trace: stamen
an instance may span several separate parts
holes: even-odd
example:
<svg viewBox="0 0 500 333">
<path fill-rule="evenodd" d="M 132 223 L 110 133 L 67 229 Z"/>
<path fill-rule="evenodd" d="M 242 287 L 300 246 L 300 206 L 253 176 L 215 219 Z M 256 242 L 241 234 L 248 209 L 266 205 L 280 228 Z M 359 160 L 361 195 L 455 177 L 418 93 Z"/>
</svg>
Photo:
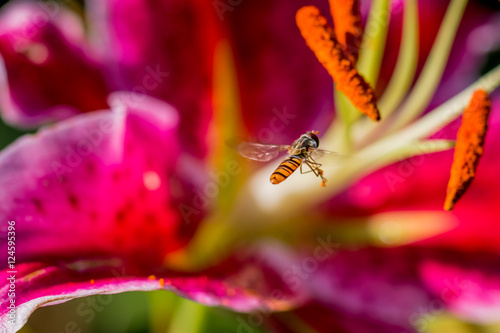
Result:
<svg viewBox="0 0 500 333">
<path fill-rule="evenodd" d="M 376 121 L 380 120 L 380 115 L 377 107 L 374 93 L 370 86 L 356 70 L 353 63 L 347 58 L 340 45 L 335 38 L 332 30 L 329 26 L 326 19 L 321 15 L 319 9 L 314 6 L 307 6 L 300 9 L 296 15 L 296 22 L 307 44 L 315 54 L 318 59 L 327 70 L 337 84 L 337 90 L 341 91 L 352 103 L 361 112 L 373 120 Z"/>
<path fill-rule="evenodd" d="M 447 194 L 444 206 L 445 210 L 451 211 L 456 203 L 465 192 L 470 185 L 475 175 L 479 160 L 483 153 L 484 141 L 487 129 L 487 123 L 491 107 L 491 103 L 488 94 L 483 90 L 476 90 L 473 95 L 469 104 L 463 113 L 462 124 L 458 132 L 454 158 L 447 190 Z"/>
<path fill-rule="evenodd" d="M 359 0 L 329 0 L 331 14 L 333 19 L 335 34 L 339 43 L 343 46 L 345 52 L 350 58 L 351 62 L 356 63 L 359 53 L 363 31 L 362 30 L 361 16 L 359 10 Z"/>
</svg>

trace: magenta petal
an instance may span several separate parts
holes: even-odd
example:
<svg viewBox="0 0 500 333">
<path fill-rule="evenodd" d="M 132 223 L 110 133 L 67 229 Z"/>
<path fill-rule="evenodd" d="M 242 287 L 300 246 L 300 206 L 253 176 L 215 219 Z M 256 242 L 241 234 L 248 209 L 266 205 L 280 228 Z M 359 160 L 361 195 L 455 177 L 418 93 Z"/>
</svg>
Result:
<svg viewBox="0 0 500 333">
<path fill-rule="evenodd" d="M 492 323 L 497 322 L 500 317 L 500 269 L 499 265 L 500 259 L 497 255 L 491 255 L 484 253 L 476 253 L 475 255 L 463 254 L 459 256 L 451 257 L 431 258 L 424 262 L 420 270 L 423 279 L 427 285 L 452 312 L 470 321 L 482 323 Z"/>
<path fill-rule="evenodd" d="M 424 330 L 429 314 L 449 310 L 469 320 L 480 322 L 492 322 L 499 319 L 500 311 L 500 280 L 499 255 L 482 252 L 474 252 L 452 251 L 439 248 L 422 248 L 414 247 L 380 248 L 366 248 L 359 250 L 338 252 L 334 257 L 322 259 L 323 254 L 315 256 L 317 269 L 308 281 L 312 288 L 312 293 L 323 306 L 333 312 L 341 311 L 347 316 L 357 316 L 399 327 L 414 327 L 419 331 Z M 305 259 L 302 266 L 304 270 L 314 268 Z"/>
<path fill-rule="evenodd" d="M 127 94 L 116 93 L 109 99 L 115 110 L 96 112 L 77 116 L 42 130 L 36 134 L 23 137 L 0 153 L 0 178 L 1 194 L 0 220 L 15 221 L 17 259 L 23 261 L 58 259 L 73 259 L 88 256 L 116 255 L 123 258 L 135 259 L 145 265 L 161 263 L 166 253 L 179 248 L 191 237 L 202 214 L 192 216 L 192 221 L 183 221 L 179 207 L 184 199 L 183 195 L 189 184 L 176 172 L 179 147 L 176 135 L 178 120 L 177 112 L 170 106 L 158 100 L 147 98 L 139 105 L 130 105 Z M 7 224 L 2 224 L 1 231 L 3 236 L 7 230 Z"/>
<path fill-rule="evenodd" d="M 163 270 L 143 271 L 124 265 L 119 259 L 98 260 L 84 260 L 63 264 L 52 265 L 36 263 L 28 263 L 17 265 L 15 288 L 16 321 L 13 326 L 9 321 L 9 309 L 10 299 L 8 294 L 9 284 L 0 289 L 0 329 L 17 330 L 24 325 L 31 313 L 40 306 L 60 303 L 75 298 L 98 294 L 110 294 L 128 291 L 170 290 L 182 296 L 210 306 L 224 306 L 237 311 L 259 311 L 269 315 L 269 311 L 284 310 L 301 301 L 302 296 L 286 287 L 281 277 L 281 271 L 275 268 L 282 266 L 288 259 L 281 254 L 268 256 L 257 252 L 240 259 L 233 258 L 219 266 L 198 274 L 189 276 Z M 11 274 L 4 270 L 0 276 L 4 280 Z"/>
<path fill-rule="evenodd" d="M 82 112 L 97 110 L 107 108 L 106 97 L 108 91 L 98 65 L 87 54 L 83 48 L 83 24 L 77 17 L 55 2 L 45 5 L 41 2 L 14 2 L 2 8 L 0 15 L 0 52 L 5 67 L 0 80 L 0 108 L 5 119 L 13 124 L 26 127 L 32 127 L 51 121 L 63 119 Z"/>
<path fill-rule="evenodd" d="M 234 46 L 235 57 L 239 78 L 241 101 L 244 120 L 251 134 L 260 141 L 275 143 L 288 143 L 302 133 L 309 130 L 324 130 L 334 116 L 332 95 L 333 87 L 332 79 L 307 46 L 295 23 L 295 15 L 298 9 L 306 5 L 312 5 L 311 1 L 281 1 L 253 0 L 244 1 L 232 10 L 223 13 L 224 23 L 228 23 L 228 33 Z M 328 4 L 325 0 L 322 4 L 318 2 L 314 4 L 320 7 L 325 15 L 329 14 Z"/>
<path fill-rule="evenodd" d="M 215 11 L 211 2 L 188 0 L 148 1 L 126 0 L 87 1 L 89 16 L 96 27 L 94 39 L 98 42 L 97 47 L 102 53 L 109 65 L 109 76 L 116 89 L 133 91 L 138 101 L 145 95 L 150 95 L 167 101 L 178 109 L 181 117 L 180 126 L 180 134 L 188 151 L 198 156 L 206 152 L 206 137 L 212 110 L 211 92 L 212 84 L 213 52 L 215 45 Z"/>
<path fill-rule="evenodd" d="M 329 305 L 318 302 L 312 302 L 295 310 L 288 315 L 291 317 L 297 317 L 309 326 L 319 332 L 352 333 L 414 333 L 418 332 L 408 323 L 405 325 L 396 325 L 378 320 L 373 319 L 368 316 L 351 314 L 340 308 L 333 308 Z M 271 324 L 273 332 L 288 333 L 297 333 L 296 322 L 288 321 L 286 317 L 282 318 L 282 314 L 278 314 L 271 316 Z M 250 316 L 248 322 L 250 322 Z"/>
<path fill-rule="evenodd" d="M 339 309 L 348 314 L 386 323 L 398 327 L 405 327 L 410 326 L 417 316 L 420 309 L 428 309 L 428 305 L 432 300 L 432 295 L 420 279 L 418 270 L 419 258 L 422 254 L 417 249 L 407 248 L 393 248 L 389 249 L 367 248 L 356 251 L 343 251 L 319 263 L 318 271 L 310 278 L 315 298 L 334 309 Z M 303 267 L 308 267 L 305 259 Z"/>
</svg>

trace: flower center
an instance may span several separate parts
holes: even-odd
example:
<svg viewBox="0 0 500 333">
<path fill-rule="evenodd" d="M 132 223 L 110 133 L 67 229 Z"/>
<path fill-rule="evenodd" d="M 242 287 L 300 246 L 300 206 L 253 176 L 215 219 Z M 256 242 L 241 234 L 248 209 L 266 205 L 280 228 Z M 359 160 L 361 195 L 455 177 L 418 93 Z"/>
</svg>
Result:
<svg viewBox="0 0 500 333">
<path fill-rule="evenodd" d="M 356 27 L 349 28 L 349 22 L 356 26 L 358 17 L 347 18 L 342 22 L 334 12 L 335 33 L 328 25 L 326 20 L 316 7 L 308 6 L 299 10 L 296 16 L 297 24 L 306 42 L 336 83 L 335 101 L 337 117 L 320 140 L 324 149 L 346 153 L 345 161 L 335 168 L 324 168 L 324 177 L 329 180 L 326 187 L 320 187 L 313 173 L 301 175 L 276 186 L 268 181 L 276 166 L 272 163 L 252 174 L 243 172 L 240 178 L 244 183 L 232 182 L 233 186 L 224 189 L 226 201 L 220 200 L 220 209 L 214 208 L 214 214 L 202 226 L 190 248 L 188 257 L 198 259 L 199 263 L 207 263 L 237 244 L 248 242 L 265 234 L 282 235 L 289 230 L 285 225 L 292 224 L 297 232 L 307 227 L 314 215 L 314 207 L 336 195 L 361 178 L 383 167 L 413 156 L 453 149 L 456 141 L 448 140 L 426 139 L 460 116 L 474 91 L 480 89 L 489 94 L 500 85 L 500 65 L 448 101 L 421 117 L 435 92 L 440 81 L 448 58 L 457 28 L 467 1 L 459 0 L 451 1 L 435 42 L 421 73 L 412 88 L 416 70 L 418 49 L 418 11 L 416 0 L 409 0 L 404 3 L 403 29 L 401 46 L 394 73 L 377 107 L 372 88 L 376 82 L 385 45 L 389 15 L 373 15 L 373 11 L 390 13 L 390 2 L 386 0 L 374 0 L 366 26 L 379 27 L 363 37 L 363 45 L 356 68 L 354 64 L 357 54 L 357 48 L 353 52 L 352 45 L 360 45 Z M 486 104 L 472 102 L 480 112 L 473 112 L 472 121 L 467 114 L 464 119 L 464 126 L 475 139 L 467 139 L 456 161 L 459 178 L 465 179 L 479 159 L 486 126 Z M 357 1 L 344 1 L 330 0 L 332 11 L 342 5 L 357 6 Z M 449 191 L 452 203 L 456 202 L 455 194 L 460 192 L 460 182 L 450 181 L 451 187 L 458 191 Z M 342 16 L 351 15 L 356 16 L 357 10 L 344 7 Z M 372 120 L 362 119 L 360 111 Z M 350 43 L 349 38 L 357 41 Z M 228 109 L 234 110 L 237 106 Z"/>
</svg>

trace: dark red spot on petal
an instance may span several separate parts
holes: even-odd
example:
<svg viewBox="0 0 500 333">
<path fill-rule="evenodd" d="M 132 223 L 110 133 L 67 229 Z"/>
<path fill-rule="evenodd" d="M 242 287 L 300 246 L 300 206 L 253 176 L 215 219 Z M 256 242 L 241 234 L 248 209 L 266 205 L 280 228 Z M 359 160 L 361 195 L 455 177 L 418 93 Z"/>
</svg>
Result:
<svg viewBox="0 0 500 333">
<path fill-rule="evenodd" d="M 126 214 L 124 210 L 119 210 L 116 214 L 115 219 L 116 223 L 120 225 L 123 225 L 125 222 Z"/>
<path fill-rule="evenodd" d="M 44 212 L 43 204 L 42 203 L 40 199 L 36 198 L 32 198 L 31 200 L 37 211 L 39 213 L 43 214 Z"/>
<path fill-rule="evenodd" d="M 79 207 L 79 201 L 77 197 L 73 194 L 69 194 L 68 196 L 68 200 L 70 204 L 73 209 L 78 209 Z"/>
</svg>

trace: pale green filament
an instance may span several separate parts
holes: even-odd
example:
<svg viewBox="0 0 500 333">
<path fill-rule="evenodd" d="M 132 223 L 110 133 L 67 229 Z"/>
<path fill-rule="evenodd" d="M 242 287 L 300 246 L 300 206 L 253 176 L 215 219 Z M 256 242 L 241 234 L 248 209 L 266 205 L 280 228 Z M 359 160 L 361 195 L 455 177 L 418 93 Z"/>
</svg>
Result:
<svg viewBox="0 0 500 333">
<path fill-rule="evenodd" d="M 366 25 L 361 45 L 359 58 L 356 66 L 358 71 L 370 85 L 374 89 L 378 78 L 385 47 L 391 13 L 389 7 L 390 0 L 375 0 L 372 4 Z M 334 90 L 335 106 L 339 117 L 324 136 L 323 140 L 331 145 L 335 144 L 339 150 L 345 153 L 350 153 L 352 150 L 352 139 L 351 130 L 353 123 L 357 121 L 362 115 L 341 92 Z M 334 127 L 336 130 L 339 126 L 335 125 L 339 121 L 342 123 L 341 130 L 332 131 Z"/>
<path fill-rule="evenodd" d="M 371 87 L 375 88 L 378 78 L 383 57 L 391 13 L 389 5 L 390 1 L 388 0 L 374 0 L 370 12 L 365 28 L 360 49 L 360 54 L 357 66 L 359 72 L 370 85 Z"/>
<path fill-rule="evenodd" d="M 412 84 L 416 71 L 418 61 L 419 37 L 418 8 L 416 0 L 409 0 L 405 2 L 403 24 L 403 29 L 397 63 L 394 69 L 391 79 L 378 104 L 381 115 L 381 121 L 377 123 L 365 118 L 361 119 L 358 123 L 351 125 L 354 138 L 351 146 L 362 147 L 370 140 L 380 132 L 385 130 L 386 125 L 390 115 L 394 112 L 406 95 Z"/>
<path fill-rule="evenodd" d="M 404 98 L 408 91 L 414 78 L 418 62 L 419 44 L 419 33 L 418 8 L 416 0 L 407 0 L 405 3 L 403 21 L 403 28 L 400 47 L 397 61 L 390 81 L 378 103 L 381 114 L 382 122 L 394 111 Z"/>
<path fill-rule="evenodd" d="M 397 146 L 404 146 L 409 142 L 427 137 L 433 134 L 461 115 L 465 107 L 468 103 L 474 91 L 478 89 L 482 89 L 489 93 L 496 89 L 500 84 L 500 64 L 473 84 L 454 97 L 433 110 L 412 124 L 396 133 L 389 135 L 368 147 L 359 154 L 380 154 L 388 149 Z"/>
<path fill-rule="evenodd" d="M 435 140 L 413 141 L 399 147 L 388 147 L 388 150 L 381 156 L 380 152 L 376 155 L 368 156 L 368 153 L 365 157 L 367 161 L 365 172 L 369 173 L 391 164 L 411 157 L 443 151 L 453 148 L 455 144 L 455 140 L 439 140 Z M 363 156 L 363 152 L 359 154 Z"/>
<path fill-rule="evenodd" d="M 401 108 L 401 111 L 392 124 L 391 128 L 395 130 L 401 128 L 420 116 L 424 112 L 435 92 L 442 77 L 458 27 L 468 0 L 452 0 L 448 8 L 430 53 L 422 71 L 416 83 L 409 96 Z"/>
</svg>

